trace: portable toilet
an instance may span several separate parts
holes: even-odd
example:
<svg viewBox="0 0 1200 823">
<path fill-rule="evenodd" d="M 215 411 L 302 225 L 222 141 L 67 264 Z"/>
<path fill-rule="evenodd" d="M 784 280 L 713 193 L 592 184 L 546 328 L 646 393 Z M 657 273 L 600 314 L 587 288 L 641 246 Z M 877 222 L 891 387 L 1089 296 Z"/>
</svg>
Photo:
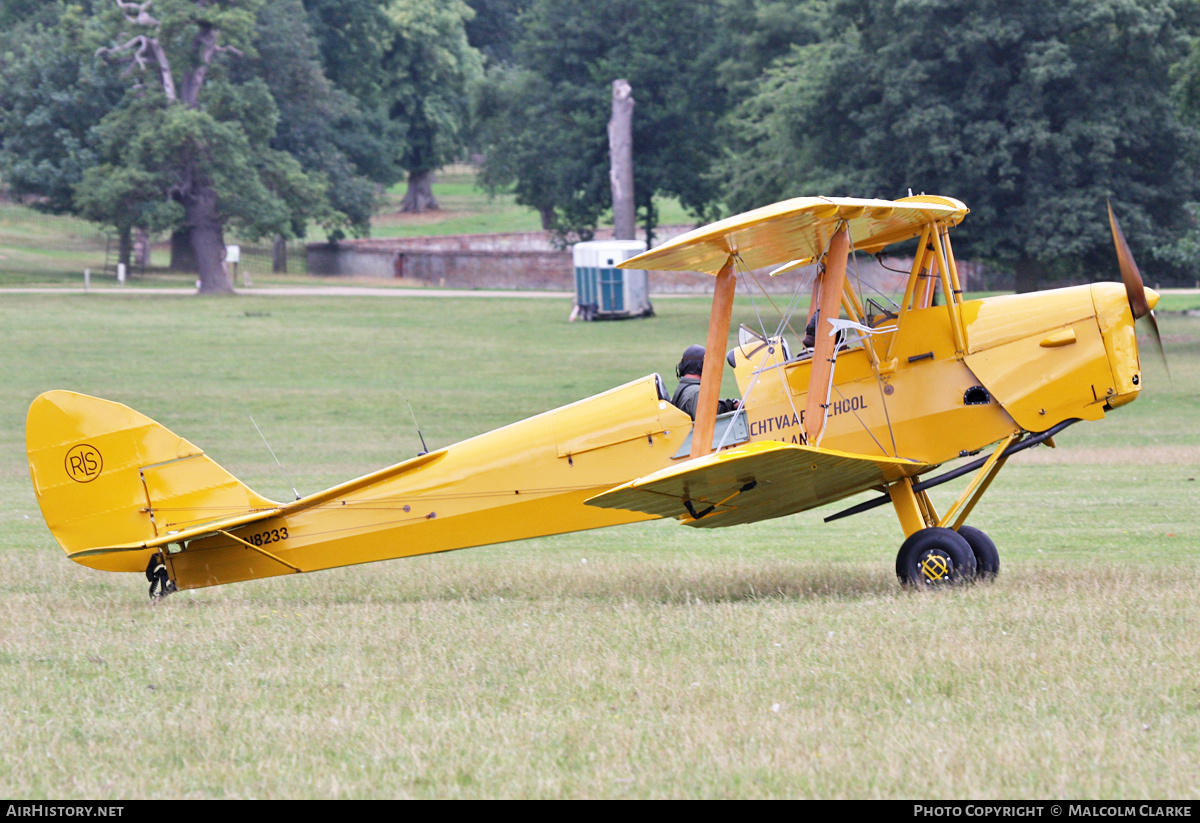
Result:
<svg viewBox="0 0 1200 823">
<path fill-rule="evenodd" d="M 583 241 L 574 245 L 573 254 L 576 294 L 576 315 L 586 320 L 653 316 L 653 310 L 649 298 L 648 277 L 646 270 L 627 270 L 616 268 L 620 263 L 645 251 L 647 245 L 642 241 L 630 240 Z"/>
</svg>

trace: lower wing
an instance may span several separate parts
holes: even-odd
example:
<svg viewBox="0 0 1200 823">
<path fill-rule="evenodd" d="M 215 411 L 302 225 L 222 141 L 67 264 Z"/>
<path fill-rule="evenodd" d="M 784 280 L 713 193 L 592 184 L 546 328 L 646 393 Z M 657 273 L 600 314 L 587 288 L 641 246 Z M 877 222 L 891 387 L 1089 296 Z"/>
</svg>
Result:
<svg viewBox="0 0 1200 823">
<path fill-rule="evenodd" d="M 927 471 L 931 465 L 897 458 L 867 456 L 805 446 L 763 441 L 691 460 L 610 489 L 585 501 L 588 505 L 635 511 L 658 516 L 679 518 L 688 526 L 711 528 L 744 524 L 800 512 Z"/>
</svg>

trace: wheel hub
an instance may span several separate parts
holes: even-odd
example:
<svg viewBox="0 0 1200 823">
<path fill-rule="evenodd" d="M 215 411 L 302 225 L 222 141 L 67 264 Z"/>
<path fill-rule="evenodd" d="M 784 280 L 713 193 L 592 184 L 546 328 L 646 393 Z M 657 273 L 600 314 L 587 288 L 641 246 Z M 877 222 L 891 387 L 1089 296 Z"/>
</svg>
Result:
<svg viewBox="0 0 1200 823">
<path fill-rule="evenodd" d="M 953 568 L 952 563 L 947 556 L 939 552 L 930 552 L 922 557 L 920 564 L 920 570 L 927 582 L 932 583 L 944 582 L 951 575 Z"/>
</svg>

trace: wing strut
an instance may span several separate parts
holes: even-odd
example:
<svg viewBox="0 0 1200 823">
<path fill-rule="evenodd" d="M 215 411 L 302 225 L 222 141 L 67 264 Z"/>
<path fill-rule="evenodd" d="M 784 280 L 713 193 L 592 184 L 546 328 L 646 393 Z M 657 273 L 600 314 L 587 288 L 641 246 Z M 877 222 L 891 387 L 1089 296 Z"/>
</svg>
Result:
<svg viewBox="0 0 1200 823">
<path fill-rule="evenodd" d="M 844 289 L 849 245 L 849 225 L 844 222 L 831 239 L 824 272 L 820 276 L 820 325 L 815 336 L 813 359 L 805 413 L 805 428 L 808 445 L 817 445 L 824 426 L 828 401 L 837 337 L 826 333 L 824 327 L 826 320 L 838 318 Z"/>
<path fill-rule="evenodd" d="M 732 252 L 717 275 L 708 331 L 704 366 L 702 371 L 700 391 L 698 396 L 690 459 L 710 454 L 720 396 L 720 390 L 736 286 L 734 266 L 736 252 Z"/>
</svg>

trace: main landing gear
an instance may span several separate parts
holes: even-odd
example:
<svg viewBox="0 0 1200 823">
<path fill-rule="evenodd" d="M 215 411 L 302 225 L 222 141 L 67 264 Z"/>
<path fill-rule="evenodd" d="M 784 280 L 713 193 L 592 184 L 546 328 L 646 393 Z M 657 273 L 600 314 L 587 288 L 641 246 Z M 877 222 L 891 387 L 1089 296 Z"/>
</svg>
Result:
<svg viewBox="0 0 1200 823">
<path fill-rule="evenodd" d="M 916 587 L 959 584 L 977 579 L 990 580 L 999 573 L 999 555 L 994 542 L 978 529 L 963 525 L 956 531 L 949 528 L 931 527 L 918 530 L 908 537 L 900 548 L 896 562 L 896 573 L 901 583 L 906 586 Z"/>
<path fill-rule="evenodd" d="M 888 491 L 902 527 L 908 536 L 900 548 L 896 562 L 896 573 L 902 585 L 913 587 L 961 584 L 975 579 L 990 580 L 998 574 L 1000 565 L 998 551 L 993 541 L 978 529 L 962 523 L 1002 461 L 992 460 L 986 468 L 987 474 L 977 478 L 944 517 L 939 518 L 925 492 L 916 490 L 910 478 L 890 484 Z"/>
</svg>

